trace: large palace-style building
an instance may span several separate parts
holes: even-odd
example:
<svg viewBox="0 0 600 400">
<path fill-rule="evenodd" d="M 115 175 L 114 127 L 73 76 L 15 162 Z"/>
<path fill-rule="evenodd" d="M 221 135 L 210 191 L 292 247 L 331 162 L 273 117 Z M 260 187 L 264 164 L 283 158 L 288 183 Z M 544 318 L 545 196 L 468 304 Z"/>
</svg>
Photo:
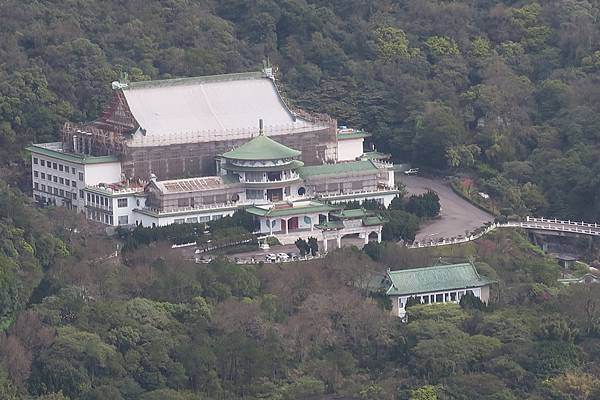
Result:
<svg viewBox="0 0 600 400">
<path fill-rule="evenodd" d="M 176 223 L 196 223 L 217 219 L 243 208 L 256 216 L 258 231 L 265 234 L 288 234 L 298 230 L 312 230 L 317 226 L 333 238 L 338 230 L 361 226 L 368 232 L 371 223 L 375 233 L 381 234 L 381 222 L 366 213 L 352 217 L 343 214 L 337 204 L 349 201 L 375 200 L 387 206 L 398 193 L 394 180 L 393 166 L 385 154 L 364 150 L 368 132 L 338 127 L 336 121 L 326 116 L 291 110 L 281 97 L 270 67 L 261 72 L 131 83 L 113 82 L 114 95 L 97 121 L 81 124 L 65 123 L 60 142 L 34 144 L 29 147 L 32 159 L 33 196 L 40 203 L 65 206 L 83 213 L 90 219 L 112 226 L 125 225 L 161 226 Z"/>
</svg>

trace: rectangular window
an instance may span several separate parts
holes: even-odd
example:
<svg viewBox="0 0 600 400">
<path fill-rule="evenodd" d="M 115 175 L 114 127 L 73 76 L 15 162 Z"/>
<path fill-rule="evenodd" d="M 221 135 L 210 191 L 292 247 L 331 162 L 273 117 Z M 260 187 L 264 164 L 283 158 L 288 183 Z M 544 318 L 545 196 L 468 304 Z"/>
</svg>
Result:
<svg viewBox="0 0 600 400">
<path fill-rule="evenodd" d="M 74 167 L 71 167 L 72 174 L 75 175 L 76 173 L 76 171 Z"/>
<path fill-rule="evenodd" d="M 264 196 L 264 194 L 263 190 L 247 189 L 246 192 L 246 198 L 249 200 L 262 200 Z"/>
<path fill-rule="evenodd" d="M 56 170 L 57 170 L 57 163 L 52 163 L 52 168 Z"/>
<path fill-rule="evenodd" d="M 53 188 L 53 191 L 55 195 L 58 195 L 59 191 L 58 193 L 58 188 Z"/>
<path fill-rule="evenodd" d="M 181 198 L 183 199 L 178 199 L 178 207 L 189 207 L 189 198 Z"/>
<path fill-rule="evenodd" d="M 77 193 L 72 193 L 72 199 L 75 200 L 77 199 Z"/>
<path fill-rule="evenodd" d="M 77 181 L 73 180 L 71 182 L 72 187 L 76 187 L 76 182 Z"/>
<path fill-rule="evenodd" d="M 58 181 L 58 180 L 57 176 L 53 176 L 53 180 L 56 184 Z"/>
<path fill-rule="evenodd" d="M 61 176 L 59 179 L 60 184 L 64 184 L 64 180 Z"/>
<path fill-rule="evenodd" d="M 199 218 L 199 222 L 206 222 L 210 221 L 210 217 L 208 216 L 200 216 Z"/>
<path fill-rule="evenodd" d="M 82 200 L 84 197 L 84 195 L 83 190 L 79 190 L 79 196 Z"/>
<path fill-rule="evenodd" d="M 113 225 L 113 216 L 109 216 L 109 219 L 110 225 Z"/>
<path fill-rule="evenodd" d="M 37 182 L 34 183 L 34 187 L 37 191 L 39 188 L 39 186 Z"/>
<path fill-rule="evenodd" d="M 190 217 L 192 218 L 187 218 L 186 221 L 188 223 L 196 223 L 198 222 L 198 218 L 196 217 Z"/>
<path fill-rule="evenodd" d="M 91 194 L 87 193 L 87 201 L 88 203 L 92 200 L 90 200 L 90 195 Z"/>
<path fill-rule="evenodd" d="M 34 157 L 33 159 L 33 163 L 37 165 L 38 163 L 38 158 Z"/>
<path fill-rule="evenodd" d="M 41 177 L 41 179 L 46 179 L 46 174 L 42 172 L 40 175 Z"/>
<path fill-rule="evenodd" d="M 84 180 L 84 174 L 81 172 L 79 172 L 79 180 L 82 181 Z"/>
<path fill-rule="evenodd" d="M 59 167 L 59 171 L 63 172 L 63 166 L 64 165 L 60 164 L 57 166 Z"/>
<path fill-rule="evenodd" d="M 117 199 L 117 206 L 120 208 L 124 208 L 128 206 L 128 199 L 126 198 L 121 198 Z"/>
<path fill-rule="evenodd" d="M 46 190 L 46 185 L 44 184 L 41 185 L 41 190 L 45 192 Z"/>
<path fill-rule="evenodd" d="M 45 166 L 45 160 L 44 159 L 40 159 L 40 164 L 41 166 Z"/>
<path fill-rule="evenodd" d="M 60 196 L 64 197 L 64 190 L 62 189 L 59 190 Z"/>
<path fill-rule="evenodd" d="M 185 219 L 181 218 L 182 219 L 174 219 L 174 223 L 177 224 L 181 224 L 185 223 Z"/>
<path fill-rule="evenodd" d="M 65 178 L 65 185 L 70 186 L 70 180 Z"/>
<path fill-rule="evenodd" d="M 49 181 L 52 181 L 52 176 L 53 175 L 49 174 L 48 173 L 47 178 Z"/>
<path fill-rule="evenodd" d="M 223 215 L 219 215 L 221 214 L 217 215 L 213 215 L 212 218 L 213 221 L 216 220 L 223 218 Z"/>
<path fill-rule="evenodd" d="M 128 223 L 128 216 L 119 216 L 118 219 L 118 224 L 121 225 L 127 225 Z"/>
<path fill-rule="evenodd" d="M 34 177 L 36 177 L 37 179 L 38 175 L 38 171 L 34 171 L 33 173 Z"/>
</svg>

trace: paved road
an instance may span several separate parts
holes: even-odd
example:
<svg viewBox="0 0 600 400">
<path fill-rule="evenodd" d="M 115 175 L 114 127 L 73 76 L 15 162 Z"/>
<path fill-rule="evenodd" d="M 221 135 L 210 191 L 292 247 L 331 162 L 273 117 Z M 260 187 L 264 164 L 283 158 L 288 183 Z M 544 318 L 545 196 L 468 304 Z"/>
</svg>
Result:
<svg viewBox="0 0 600 400">
<path fill-rule="evenodd" d="M 407 176 L 398 174 L 397 180 L 405 184 L 409 195 L 425 193 L 428 189 L 436 192 L 440 198 L 441 210 L 441 217 L 423 225 L 416 235 L 416 241 L 428 241 L 432 239 L 456 237 L 460 235 L 464 236 L 466 231 L 472 231 L 490 221 L 494 220 L 493 216 L 474 206 L 454 193 L 447 182 L 440 179 L 434 179 L 417 176 Z"/>
</svg>

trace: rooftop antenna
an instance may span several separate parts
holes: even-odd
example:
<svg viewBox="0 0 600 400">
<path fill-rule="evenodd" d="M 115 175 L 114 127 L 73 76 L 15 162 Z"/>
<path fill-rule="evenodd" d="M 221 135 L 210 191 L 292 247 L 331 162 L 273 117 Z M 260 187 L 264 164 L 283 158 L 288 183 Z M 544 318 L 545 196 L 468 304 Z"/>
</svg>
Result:
<svg viewBox="0 0 600 400">
<path fill-rule="evenodd" d="M 271 64 L 268 55 L 266 60 L 263 60 L 263 72 L 267 78 L 274 80 L 275 79 L 274 76 L 273 68 Z"/>
<path fill-rule="evenodd" d="M 113 90 L 123 89 L 128 87 L 129 80 L 128 77 L 128 73 L 126 72 L 121 72 L 120 75 L 119 81 L 113 81 L 111 85 Z"/>
</svg>

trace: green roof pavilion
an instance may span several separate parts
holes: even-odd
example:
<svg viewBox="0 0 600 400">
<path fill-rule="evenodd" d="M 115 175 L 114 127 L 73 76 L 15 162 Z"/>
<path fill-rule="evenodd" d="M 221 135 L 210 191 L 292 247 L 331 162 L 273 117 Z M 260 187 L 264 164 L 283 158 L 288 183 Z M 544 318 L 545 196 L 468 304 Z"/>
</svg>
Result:
<svg viewBox="0 0 600 400">
<path fill-rule="evenodd" d="M 389 271 L 388 275 L 391 281 L 391 286 L 387 291 L 387 295 L 410 295 L 424 293 L 436 292 L 459 289 L 464 289 L 480 287 L 494 283 L 494 281 L 480 275 L 472 264 L 468 263 L 460 263 L 462 264 L 443 265 L 430 267 L 393 271 Z"/>
<path fill-rule="evenodd" d="M 243 144 L 237 148 L 223 154 L 223 158 L 234 160 L 252 161 L 263 160 L 271 160 L 288 159 L 299 156 L 301 152 L 279 143 L 261 133 L 250 141 Z"/>
</svg>

